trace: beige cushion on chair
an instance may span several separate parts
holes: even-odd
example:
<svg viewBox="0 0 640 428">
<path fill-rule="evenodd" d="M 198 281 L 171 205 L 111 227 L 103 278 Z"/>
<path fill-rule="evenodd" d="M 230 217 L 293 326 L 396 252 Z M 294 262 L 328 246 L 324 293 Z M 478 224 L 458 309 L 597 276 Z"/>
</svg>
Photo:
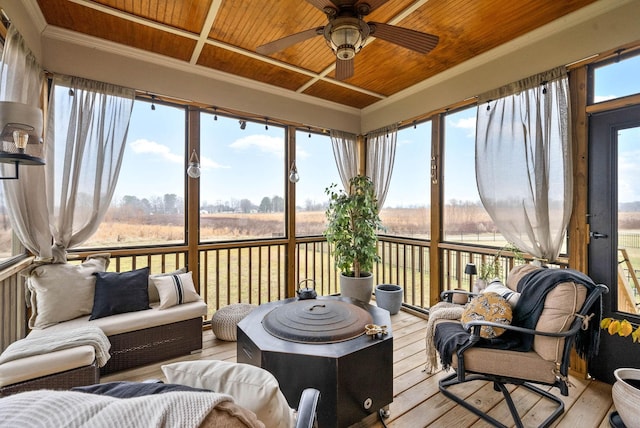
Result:
<svg viewBox="0 0 640 428">
<path fill-rule="evenodd" d="M 513 267 L 508 274 L 506 282 L 506 286 L 512 290 L 517 292 L 517 286 L 519 281 L 526 275 L 536 270 L 537 270 L 542 268 L 531 264 L 522 264 Z"/>
<path fill-rule="evenodd" d="M 575 313 L 579 311 L 583 304 L 586 298 L 587 291 L 586 287 L 577 284 L 573 282 L 565 282 L 557 285 L 554 289 L 550 291 L 546 297 L 543 310 L 536 325 L 536 330 L 548 332 L 562 332 L 568 330 L 575 317 Z M 562 351 L 564 343 L 564 338 L 555 338 L 536 335 L 534 339 L 533 348 L 543 359 L 550 361 L 554 361 L 559 360 L 562 356 Z"/>
<path fill-rule="evenodd" d="M 476 347 L 466 350 L 464 354 L 465 370 L 481 373 L 499 375 L 530 380 L 536 382 L 553 383 L 555 380 L 555 371 L 556 367 L 555 362 L 544 359 L 534 351 L 522 352 L 487 348 Z M 458 365 L 457 356 L 454 352 L 452 363 L 452 367 L 457 368 Z"/>
</svg>

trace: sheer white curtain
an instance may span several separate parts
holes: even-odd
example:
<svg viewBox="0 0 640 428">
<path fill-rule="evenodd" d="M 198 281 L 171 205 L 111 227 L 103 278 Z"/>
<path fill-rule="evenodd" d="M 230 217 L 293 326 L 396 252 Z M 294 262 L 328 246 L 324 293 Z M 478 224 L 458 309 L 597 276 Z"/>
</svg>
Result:
<svg viewBox="0 0 640 428">
<path fill-rule="evenodd" d="M 4 192 L 6 200 L 6 204 L 13 231 L 25 247 L 34 254 L 40 254 L 41 250 L 49 251 L 51 243 L 45 193 L 45 171 L 43 166 L 26 166 L 20 165 L 20 178 L 16 180 L 3 180 Z M 6 38 L 2 56 L 2 62 L 0 72 L 0 100 L 18 102 L 31 105 L 40 108 L 41 92 L 43 86 L 44 74 L 42 68 L 14 26 L 10 26 Z M 28 144 L 27 149 L 28 153 L 33 155 L 42 156 L 43 145 Z M 14 165 L 2 165 L 2 176 L 14 174 Z"/>
<path fill-rule="evenodd" d="M 394 165 L 398 126 L 396 124 L 388 127 L 383 128 L 370 132 L 367 136 L 367 152 L 366 175 L 370 177 L 373 182 L 378 206 L 378 210 L 382 208 L 387 195 Z"/>
<path fill-rule="evenodd" d="M 82 243 L 96 231 L 110 204 L 116 185 L 122 160 L 135 94 L 133 90 L 75 77 L 55 76 L 53 84 L 46 137 L 47 165 L 47 200 L 53 244 L 52 254 L 54 262 L 66 262 L 66 250 Z"/>
<path fill-rule="evenodd" d="M 571 159 L 568 81 L 565 68 L 561 67 L 520 81 L 480 96 L 477 114 L 476 141 L 476 172 L 478 188 L 483 205 L 504 237 L 521 249 L 536 257 L 550 262 L 555 261 L 561 249 L 572 207 L 572 170 Z"/>
<path fill-rule="evenodd" d="M 350 187 L 349 183 L 352 178 L 358 175 L 358 157 L 356 140 L 356 136 L 357 135 L 341 131 L 331 130 L 330 133 L 334 156 L 339 175 L 343 184 L 344 189 L 348 192 Z"/>
</svg>

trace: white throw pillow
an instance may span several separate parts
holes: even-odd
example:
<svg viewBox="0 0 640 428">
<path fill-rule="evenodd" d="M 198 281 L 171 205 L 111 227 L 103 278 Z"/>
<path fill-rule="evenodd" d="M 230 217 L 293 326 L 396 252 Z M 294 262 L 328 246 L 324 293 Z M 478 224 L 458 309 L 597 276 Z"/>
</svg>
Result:
<svg viewBox="0 0 640 428">
<path fill-rule="evenodd" d="M 482 293 L 494 293 L 498 294 L 507 300 L 511 307 L 511 309 L 515 307 L 520 297 L 520 293 L 514 291 L 509 288 L 505 285 L 499 281 L 493 281 L 482 290 Z"/>
<path fill-rule="evenodd" d="M 289 428 L 295 426 L 295 412 L 290 408 L 286 399 L 280 390 L 278 382 L 271 373 L 261 368 L 246 364 L 212 360 L 203 360 L 199 361 L 189 361 L 174 363 L 162 366 L 162 370 L 169 383 L 174 383 L 231 395 L 237 404 L 255 413 L 258 418 L 266 427 L 275 428 Z"/>
<path fill-rule="evenodd" d="M 38 265 L 28 270 L 26 283 L 29 290 L 32 312 L 29 322 L 29 327 L 33 329 L 42 329 L 55 324 L 91 314 L 93 306 L 96 278 L 92 273 L 97 272 L 104 272 L 109 264 L 109 254 L 98 254 L 88 257 L 82 264 L 70 264 L 66 263 Z"/>
<path fill-rule="evenodd" d="M 157 274 L 153 274 L 149 276 L 148 292 L 149 296 L 149 302 L 151 303 L 160 301 L 160 299 L 157 288 L 155 284 L 155 279 L 159 277 L 183 273 L 187 272 L 186 266 L 177 270 L 170 272 Z"/>
<path fill-rule="evenodd" d="M 191 272 L 176 274 L 161 276 L 154 278 L 154 283 L 159 295 L 160 301 L 159 309 L 165 309 L 177 305 L 196 301 L 200 299 L 200 295 L 196 292 Z"/>
</svg>

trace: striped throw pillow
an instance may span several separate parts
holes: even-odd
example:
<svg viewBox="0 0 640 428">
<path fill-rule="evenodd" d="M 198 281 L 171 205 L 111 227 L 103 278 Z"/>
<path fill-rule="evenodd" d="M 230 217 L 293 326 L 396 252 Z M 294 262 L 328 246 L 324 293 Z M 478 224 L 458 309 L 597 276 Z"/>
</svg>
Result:
<svg viewBox="0 0 640 428">
<path fill-rule="evenodd" d="M 159 309 L 165 309 L 177 305 L 196 301 L 200 299 L 200 295 L 196 292 L 191 271 L 184 273 L 168 275 L 154 278 L 154 283 L 158 291 L 160 299 Z"/>
</svg>

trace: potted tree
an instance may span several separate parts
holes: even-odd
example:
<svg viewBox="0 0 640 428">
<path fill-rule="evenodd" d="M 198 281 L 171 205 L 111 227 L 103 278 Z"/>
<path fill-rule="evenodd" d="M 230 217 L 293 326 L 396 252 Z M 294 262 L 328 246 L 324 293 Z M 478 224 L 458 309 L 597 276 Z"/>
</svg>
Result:
<svg viewBox="0 0 640 428">
<path fill-rule="evenodd" d="M 356 176 L 350 180 L 348 193 L 342 190 L 337 190 L 337 185 L 333 184 L 324 190 L 329 197 L 329 205 L 326 211 L 327 221 L 327 227 L 324 234 L 329 244 L 334 246 L 334 255 L 336 267 L 340 272 L 340 283 L 341 295 L 367 302 L 371 299 L 373 284 L 373 277 L 371 272 L 375 263 L 380 260 L 377 251 L 378 231 L 383 229 L 378 210 L 373 184 L 368 176 Z"/>
</svg>

